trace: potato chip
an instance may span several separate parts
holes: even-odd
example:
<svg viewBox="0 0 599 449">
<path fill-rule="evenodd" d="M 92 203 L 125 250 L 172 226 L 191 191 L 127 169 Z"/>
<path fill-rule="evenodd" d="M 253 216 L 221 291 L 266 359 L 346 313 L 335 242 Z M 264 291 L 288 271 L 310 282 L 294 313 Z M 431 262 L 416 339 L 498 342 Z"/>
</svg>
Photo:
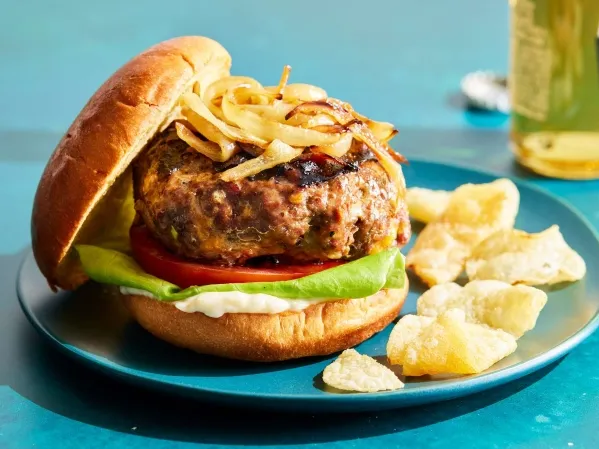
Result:
<svg viewBox="0 0 599 449">
<path fill-rule="evenodd" d="M 407 188 L 406 200 L 410 217 L 423 223 L 428 223 L 439 217 L 447 207 L 452 192 L 441 190 L 434 190 L 417 187 Z"/>
<path fill-rule="evenodd" d="M 341 353 L 339 357 L 332 363 L 325 368 L 323 374 L 323 381 L 328 385 L 341 390 L 360 392 L 374 392 L 399 389 L 404 387 L 404 385 L 391 370 L 367 355 L 362 355 L 353 349 L 347 349 Z"/>
<path fill-rule="evenodd" d="M 470 255 L 471 247 L 471 242 L 478 242 L 486 236 L 486 229 L 448 223 L 434 222 L 425 227 L 418 236 L 413 248 L 408 252 L 406 260 L 407 267 L 415 272 L 417 276 L 430 286 L 455 280 L 463 270 L 464 262 Z"/>
<path fill-rule="evenodd" d="M 492 329 L 484 325 L 467 323 L 464 310 L 452 309 L 434 318 L 422 316 L 407 315 L 400 320 L 391 333 L 387 348 L 388 358 L 392 364 L 399 364 L 403 366 L 403 375 L 410 376 L 445 374 L 475 374 L 484 371 L 516 350 L 517 344 L 513 336 L 501 330 Z"/>
<path fill-rule="evenodd" d="M 533 285 L 552 284 L 568 281 L 576 281 L 584 277 L 586 270 L 585 261 L 565 241 L 557 225 L 553 225 L 540 233 L 530 234 L 523 231 L 512 229 L 499 231 L 483 241 L 473 250 L 466 264 L 466 271 L 470 279 L 496 279 L 512 284 L 522 284 Z"/>
<path fill-rule="evenodd" d="M 417 301 L 417 314 L 423 316 L 436 317 L 451 309 L 460 309 L 464 311 L 466 321 L 470 323 L 483 324 L 509 333 L 517 338 L 521 337 L 524 333 L 534 328 L 537 319 L 547 300 L 547 294 L 537 288 L 521 285 L 515 286 L 499 281 L 486 280 L 482 281 L 472 281 L 463 287 L 455 283 L 439 284 L 424 293 Z"/>
<path fill-rule="evenodd" d="M 386 348 L 388 358 L 391 364 L 402 364 L 406 357 L 406 353 L 409 343 L 416 340 L 422 333 L 424 329 L 433 323 L 435 319 L 431 317 L 413 315 L 409 314 L 402 317 L 392 330 Z"/>
<path fill-rule="evenodd" d="M 441 220 L 447 222 L 465 224 L 472 226 L 487 226 L 502 229 L 513 227 L 519 206 L 519 192 L 515 184 L 510 179 L 500 179 L 486 184 L 465 184 L 456 189 L 452 195 L 448 206 L 442 215 Z"/>
<path fill-rule="evenodd" d="M 513 227 L 519 204 L 519 193 L 516 186 L 509 179 L 501 179 L 487 184 L 467 184 L 460 187 L 452 194 L 446 210 L 435 220 L 426 226 L 417 238 L 414 246 L 407 255 L 407 266 L 411 269 L 428 285 L 433 285 L 454 281 L 463 270 L 465 262 L 474 247 L 496 231 Z"/>
</svg>

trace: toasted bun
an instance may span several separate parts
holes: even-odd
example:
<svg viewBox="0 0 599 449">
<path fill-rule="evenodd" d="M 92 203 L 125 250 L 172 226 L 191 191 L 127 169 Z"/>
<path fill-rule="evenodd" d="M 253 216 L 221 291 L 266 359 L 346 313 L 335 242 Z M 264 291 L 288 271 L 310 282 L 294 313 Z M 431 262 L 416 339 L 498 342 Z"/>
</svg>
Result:
<svg viewBox="0 0 599 449">
<path fill-rule="evenodd" d="M 219 318 L 211 318 L 202 313 L 189 313 L 181 311 L 172 304 L 137 295 L 123 295 L 124 302 L 134 318 L 147 330 L 157 337 L 177 346 L 190 349 L 200 353 L 235 359 L 264 362 L 279 361 L 310 356 L 327 355 L 356 345 L 380 331 L 396 318 L 404 302 L 408 289 L 407 278 L 403 289 L 383 290 L 367 298 L 342 300 L 315 304 L 301 311 L 276 314 L 228 313 Z"/>
<path fill-rule="evenodd" d="M 180 37 L 159 44 L 138 55 L 122 67 L 103 84 L 84 107 L 54 151 L 42 176 L 34 201 L 31 226 L 33 251 L 38 265 L 52 287 L 57 286 L 67 289 L 75 288 L 87 280 L 79 265 L 76 257 L 69 257 L 69 250 L 78 237 L 87 218 L 116 180 L 166 121 L 182 93 L 191 87 L 198 76 L 208 71 L 227 76 L 230 66 L 230 56 L 220 44 L 205 37 Z M 100 229 L 113 212 L 109 206 L 105 211 L 94 211 L 94 229 Z"/>
</svg>

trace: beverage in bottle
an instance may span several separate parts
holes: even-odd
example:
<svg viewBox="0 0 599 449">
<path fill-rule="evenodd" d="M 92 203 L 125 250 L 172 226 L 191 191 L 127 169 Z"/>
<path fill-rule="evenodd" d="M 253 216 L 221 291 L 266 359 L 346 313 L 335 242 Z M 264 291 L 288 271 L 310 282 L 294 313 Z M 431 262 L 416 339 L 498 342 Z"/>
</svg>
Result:
<svg viewBox="0 0 599 449">
<path fill-rule="evenodd" d="M 510 73 L 509 82 L 512 110 L 511 145 L 518 161 L 539 174 L 566 179 L 582 179 L 599 178 L 599 65 L 598 50 L 599 0 L 511 0 Z"/>
</svg>

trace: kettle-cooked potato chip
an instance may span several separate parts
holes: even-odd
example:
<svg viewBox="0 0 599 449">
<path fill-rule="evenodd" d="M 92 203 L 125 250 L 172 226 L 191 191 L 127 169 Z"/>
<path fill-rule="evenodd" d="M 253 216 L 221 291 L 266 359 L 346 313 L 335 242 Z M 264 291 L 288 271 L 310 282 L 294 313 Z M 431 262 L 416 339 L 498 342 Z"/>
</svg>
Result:
<svg viewBox="0 0 599 449">
<path fill-rule="evenodd" d="M 489 280 L 473 281 L 463 287 L 455 283 L 439 284 L 424 293 L 417 301 L 417 314 L 423 316 L 436 317 L 452 309 L 460 309 L 464 311 L 466 321 L 470 323 L 484 324 L 496 329 L 500 329 L 518 338 L 528 331 L 534 328 L 540 312 L 547 302 L 547 293 L 533 287 L 521 285 L 515 286 L 499 281 Z"/>
<path fill-rule="evenodd" d="M 446 208 L 449 203 L 452 192 L 441 190 L 434 190 L 417 187 L 407 188 L 406 201 L 410 217 L 423 223 L 428 223 L 434 220 L 440 216 Z"/>
<path fill-rule="evenodd" d="M 498 231 L 475 247 L 466 263 L 466 271 L 469 279 L 496 279 L 512 284 L 522 284 L 533 285 L 552 284 L 568 281 L 576 281 L 584 277 L 586 270 L 585 261 L 565 241 L 557 225 L 553 225 L 540 233 L 530 234 L 520 230 L 512 229 Z"/>
<path fill-rule="evenodd" d="M 396 390 L 404 387 L 404 385 L 391 370 L 378 362 L 369 356 L 359 354 L 355 349 L 347 349 L 341 353 L 339 357 L 332 363 L 325 368 L 323 374 L 323 381 L 328 385 L 342 390 L 358 392 L 375 392 L 387 390 Z"/>
<path fill-rule="evenodd" d="M 391 333 L 387 348 L 387 354 L 391 364 L 399 364 L 403 366 L 403 375 L 410 376 L 445 374 L 475 374 L 483 371 L 515 351 L 517 344 L 513 336 L 501 330 L 492 329 L 484 325 L 467 323 L 465 317 L 464 310 L 452 309 L 434 318 L 410 315 L 402 317 Z"/>
<path fill-rule="evenodd" d="M 438 218 L 426 226 L 417 238 L 414 246 L 407 255 L 407 266 L 411 269 L 428 285 L 434 285 L 455 280 L 463 270 L 465 262 L 474 247 L 496 231 L 513 227 L 519 204 L 519 193 L 514 183 L 507 179 L 501 179 L 485 184 L 467 184 L 459 187 L 451 196 L 448 206 Z"/>
</svg>

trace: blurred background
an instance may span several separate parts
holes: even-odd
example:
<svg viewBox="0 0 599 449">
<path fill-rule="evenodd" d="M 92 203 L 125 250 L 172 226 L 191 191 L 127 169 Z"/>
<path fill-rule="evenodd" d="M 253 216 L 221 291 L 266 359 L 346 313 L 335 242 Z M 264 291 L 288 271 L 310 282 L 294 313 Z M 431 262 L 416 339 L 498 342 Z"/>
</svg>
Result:
<svg viewBox="0 0 599 449">
<path fill-rule="evenodd" d="M 137 53 L 162 40 L 181 35 L 196 34 L 208 36 L 221 42 L 233 57 L 233 72 L 253 76 L 264 84 L 277 83 L 283 64 L 293 65 L 292 81 L 321 85 L 333 96 L 345 98 L 366 114 L 393 122 L 400 127 L 441 128 L 468 126 L 467 117 L 448 103 L 465 73 L 482 68 L 504 72 L 507 66 L 508 30 L 508 2 L 442 1 L 335 1 L 304 0 L 296 3 L 262 0 L 249 2 L 230 0 L 216 2 L 179 0 L 175 2 L 106 0 L 101 2 L 62 1 L 58 2 L 7 2 L 0 17 L 0 52 L 2 59 L 0 98 L 5 107 L 0 114 L 1 127 L 12 129 L 34 129 L 63 132 L 92 93 L 114 70 Z M 454 17 L 468 17 L 456 26 Z"/>
</svg>

